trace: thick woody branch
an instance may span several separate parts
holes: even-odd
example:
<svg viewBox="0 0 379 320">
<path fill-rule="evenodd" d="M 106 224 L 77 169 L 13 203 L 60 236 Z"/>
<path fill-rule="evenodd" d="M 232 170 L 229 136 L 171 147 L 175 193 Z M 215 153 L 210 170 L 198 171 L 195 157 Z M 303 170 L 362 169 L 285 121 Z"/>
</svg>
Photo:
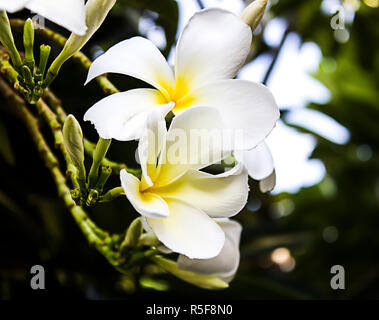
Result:
<svg viewBox="0 0 379 320">
<path fill-rule="evenodd" d="M 70 211 L 75 220 L 90 244 L 95 246 L 97 250 L 105 256 L 111 264 L 117 264 L 117 257 L 114 251 L 106 244 L 112 241 L 108 234 L 97 227 L 90 219 L 82 207 L 78 206 L 72 198 L 70 190 L 66 183 L 66 179 L 59 169 L 59 163 L 40 131 L 39 125 L 37 120 L 27 108 L 23 99 L 13 91 L 9 85 L 4 80 L 0 78 L 0 94 L 8 101 L 8 106 L 1 105 L 7 111 L 9 111 L 23 122 L 27 129 L 41 157 L 52 176 L 56 185 L 59 197 L 63 200 L 65 205 Z"/>
</svg>

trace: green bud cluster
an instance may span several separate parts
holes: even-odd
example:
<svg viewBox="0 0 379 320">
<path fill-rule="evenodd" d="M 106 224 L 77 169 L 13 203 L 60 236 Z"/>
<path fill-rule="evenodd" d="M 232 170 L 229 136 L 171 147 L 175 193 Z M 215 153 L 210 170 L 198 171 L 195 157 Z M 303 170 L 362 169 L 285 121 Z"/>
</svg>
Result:
<svg viewBox="0 0 379 320">
<path fill-rule="evenodd" d="M 22 65 L 18 69 L 19 73 L 18 80 L 23 94 L 29 103 L 35 104 L 42 95 L 45 87 L 44 82 L 45 72 L 51 49 L 50 46 L 44 45 L 40 45 L 40 61 L 37 69 L 34 57 L 34 36 L 35 32 L 32 20 L 28 19 L 24 25 L 24 29 L 23 40 L 25 52 L 25 57 Z"/>
</svg>

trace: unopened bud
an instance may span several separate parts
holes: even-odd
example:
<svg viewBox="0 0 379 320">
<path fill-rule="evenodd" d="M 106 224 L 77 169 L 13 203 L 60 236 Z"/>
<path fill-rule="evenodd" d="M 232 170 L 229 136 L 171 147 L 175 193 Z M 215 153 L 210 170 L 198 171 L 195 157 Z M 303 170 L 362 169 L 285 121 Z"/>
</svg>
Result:
<svg viewBox="0 0 379 320">
<path fill-rule="evenodd" d="M 85 180 L 84 157 L 83 134 L 80 125 L 73 115 L 69 115 L 66 119 L 64 123 L 63 130 L 63 139 L 64 145 L 71 161 L 75 167 L 79 170 L 79 178 Z"/>
<path fill-rule="evenodd" d="M 30 18 L 28 19 L 27 19 L 24 25 L 24 32 L 23 37 L 25 52 L 25 63 L 29 68 L 32 74 L 34 71 L 34 64 L 35 66 L 33 50 L 34 46 L 34 28 L 32 20 Z"/>
<path fill-rule="evenodd" d="M 247 24 L 251 27 L 252 31 L 254 31 L 259 24 L 264 14 L 267 3 L 267 0 L 255 0 L 249 5 L 244 10 L 241 15 L 241 19 Z"/>
<path fill-rule="evenodd" d="M 41 45 L 40 48 L 40 59 L 38 69 L 38 71 L 41 75 L 43 79 L 45 72 L 48 61 L 50 55 L 51 47 L 47 45 Z"/>
<path fill-rule="evenodd" d="M 8 17 L 5 11 L 0 10 L 0 41 L 3 46 L 8 50 L 10 56 L 14 67 L 19 71 L 19 69 L 22 65 L 23 64 L 20 56 L 15 45 Z"/>
<path fill-rule="evenodd" d="M 124 240 L 122 244 L 122 247 L 132 247 L 136 246 L 141 235 L 143 230 L 143 227 L 142 222 L 140 217 L 134 220 L 130 225 L 126 233 L 125 239 Z"/>
</svg>

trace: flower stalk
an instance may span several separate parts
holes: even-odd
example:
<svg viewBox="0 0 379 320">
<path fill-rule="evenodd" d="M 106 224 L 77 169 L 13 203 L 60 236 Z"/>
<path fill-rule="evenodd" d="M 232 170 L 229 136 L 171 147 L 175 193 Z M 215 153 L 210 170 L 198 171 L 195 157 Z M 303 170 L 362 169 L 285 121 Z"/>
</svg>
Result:
<svg viewBox="0 0 379 320">
<path fill-rule="evenodd" d="M 98 142 L 95 149 L 93 156 L 93 160 L 91 168 L 88 175 L 88 188 L 90 189 L 94 188 L 98 180 L 99 170 L 99 169 L 104 158 L 108 150 L 112 140 L 111 139 L 107 139 L 99 138 Z"/>
<path fill-rule="evenodd" d="M 102 196 L 100 198 L 98 202 L 101 203 L 109 202 L 112 201 L 122 195 L 125 195 L 124 191 L 122 187 L 117 187 L 110 190 Z"/>
<path fill-rule="evenodd" d="M 43 83 L 44 88 L 48 87 L 54 80 L 58 74 L 60 69 L 64 62 L 70 58 L 81 49 L 98 29 L 105 19 L 107 15 L 114 5 L 117 0 L 89 0 L 85 6 L 86 10 L 86 21 L 87 29 L 84 35 L 78 35 L 73 32 L 66 42 L 61 52 L 58 56 L 53 62 L 48 71 L 46 78 Z"/>
</svg>

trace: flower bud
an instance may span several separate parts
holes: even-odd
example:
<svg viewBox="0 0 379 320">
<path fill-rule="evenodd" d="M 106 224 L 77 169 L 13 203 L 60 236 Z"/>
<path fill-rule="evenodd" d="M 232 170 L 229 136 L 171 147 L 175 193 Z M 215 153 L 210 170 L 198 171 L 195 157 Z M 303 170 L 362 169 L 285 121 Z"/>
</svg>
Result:
<svg viewBox="0 0 379 320">
<path fill-rule="evenodd" d="M 248 6 L 244 10 L 241 15 L 241 19 L 247 24 L 251 27 L 252 31 L 254 31 L 260 22 L 264 14 L 267 3 L 267 0 L 255 0 Z"/>
<path fill-rule="evenodd" d="M 136 246 L 141 235 L 143 231 L 143 227 L 142 222 L 140 217 L 134 220 L 130 225 L 126 233 L 125 239 L 124 240 L 122 244 L 122 247 L 132 247 Z"/>
<path fill-rule="evenodd" d="M 27 19 L 24 25 L 24 32 L 23 37 L 25 52 L 25 63 L 29 68 L 32 73 L 33 73 L 35 61 L 34 63 L 33 47 L 34 49 L 34 28 L 33 23 L 31 19 Z"/>
<path fill-rule="evenodd" d="M 14 67 L 19 71 L 19 69 L 22 65 L 23 64 L 20 56 L 15 45 L 8 17 L 5 11 L 0 11 L 0 41 L 3 46 L 8 50 L 10 56 Z"/>
<path fill-rule="evenodd" d="M 50 54 L 51 50 L 51 47 L 47 45 L 41 45 L 40 48 L 40 58 L 38 68 L 38 72 L 42 77 L 43 79 L 45 72 L 46 68 Z"/>
<path fill-rule="evenodd" d="M 84 155 L 83 136 L 82 131 L 80 125 L 73 115 L 69 115 L 66 119 L 64 123 L 63 130 L 63 139 L 64 145 L 72 163 L 79 170 L 79 174 L 83 176 L 83 169 L 85 173 L 84 164 Z"/>
</svg>

